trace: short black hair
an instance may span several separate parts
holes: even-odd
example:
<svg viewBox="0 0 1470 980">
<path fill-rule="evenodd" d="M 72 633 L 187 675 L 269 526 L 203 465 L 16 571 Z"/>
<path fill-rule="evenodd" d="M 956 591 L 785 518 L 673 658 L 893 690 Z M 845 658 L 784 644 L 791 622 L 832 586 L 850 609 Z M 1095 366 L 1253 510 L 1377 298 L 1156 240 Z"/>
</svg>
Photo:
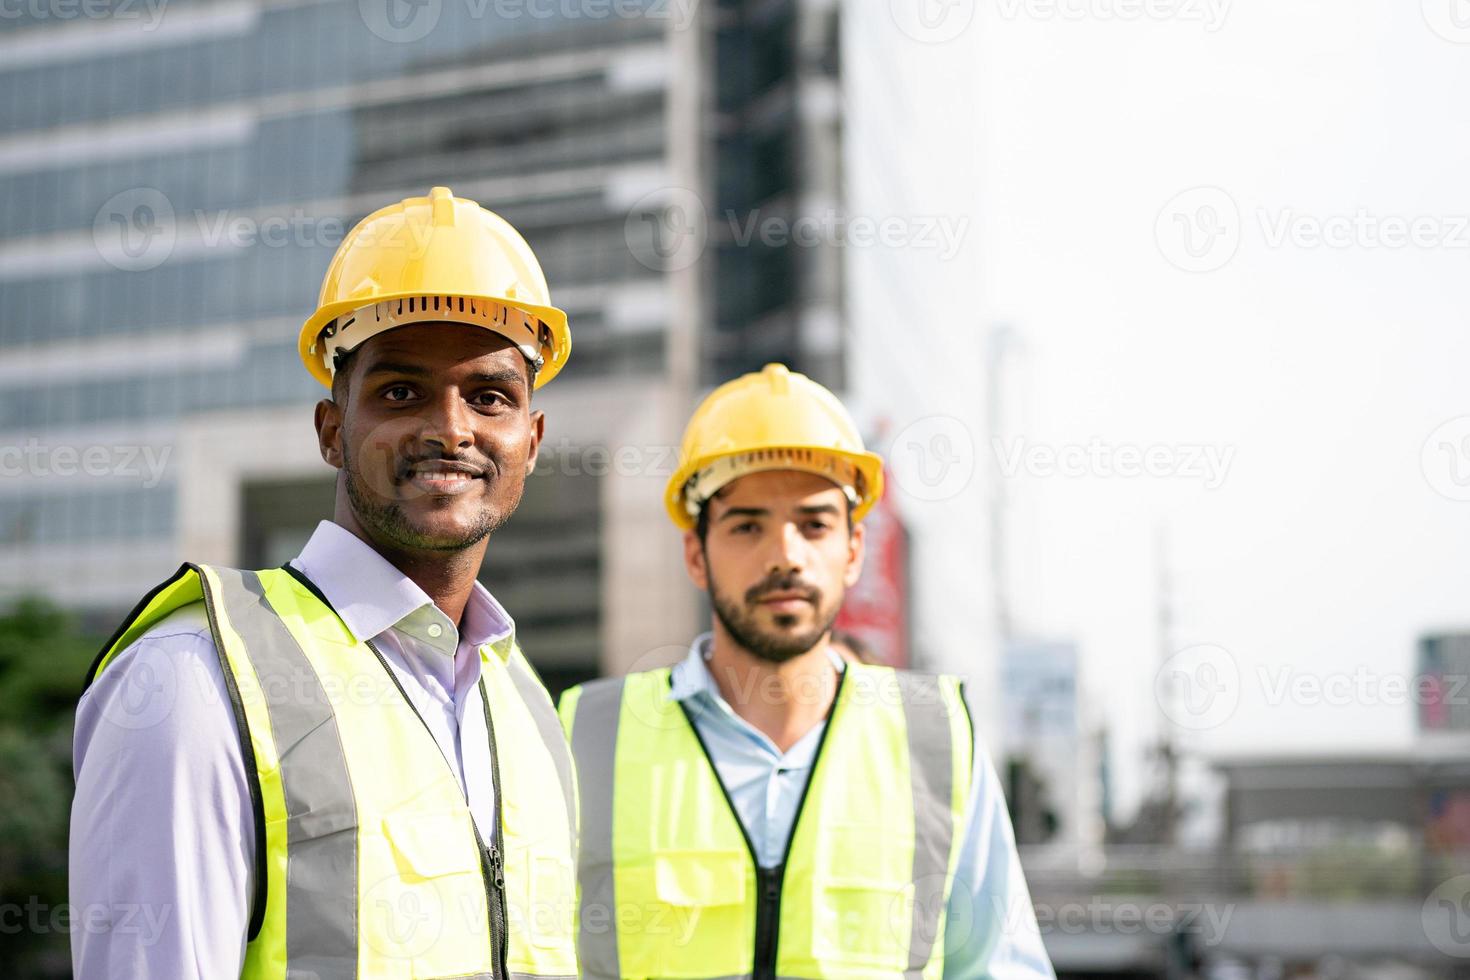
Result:
<svg viewBox="0 0 1470 980">
<path fill-rule="evenodd" d="M 339 405 L 345 405 L 348 393 L 348 386 L 347 382 L 358 347 L 350 350 L 338 350 L 335 354 L 331 388 L 332 400 Z"/>
</svg>

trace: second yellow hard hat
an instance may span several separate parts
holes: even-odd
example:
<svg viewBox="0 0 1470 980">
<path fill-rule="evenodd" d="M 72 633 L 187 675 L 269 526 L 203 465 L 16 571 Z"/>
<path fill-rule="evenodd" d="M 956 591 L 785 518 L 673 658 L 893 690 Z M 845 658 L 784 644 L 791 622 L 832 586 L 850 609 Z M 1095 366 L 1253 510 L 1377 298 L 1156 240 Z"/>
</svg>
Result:
<svg viewBox="0 0 1470 980">
<path fill-rule="evenodd" d="M 682 443 L 680 465 L 666 486 L 665 504 L 672 521 L 683 530 L 694 528 L 700 509 L 720 487 L 747 473 L 776 469 L 794 469 L 814 473 L 833 481 L 848 493 L 853 521 L 860 521 L 883 494 L 883 458 L 866 450 L 854 421 L 837 398 L 820 384 L 779 364 L 768 364 L 761 372 L 744 375 L 717 388 L 698 407 L 688 423 Z"/>
</svg>

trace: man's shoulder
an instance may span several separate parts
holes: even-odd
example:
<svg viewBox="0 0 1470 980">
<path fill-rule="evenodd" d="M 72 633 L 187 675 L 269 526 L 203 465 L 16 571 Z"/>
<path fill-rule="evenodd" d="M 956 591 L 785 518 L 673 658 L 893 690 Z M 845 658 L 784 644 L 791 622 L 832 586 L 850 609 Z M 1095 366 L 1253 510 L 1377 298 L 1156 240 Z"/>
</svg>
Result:
<svg viewBox="0 0 1470 980">
<path fill-rule="evenodd" d="M 125 749 L 145 758 L 203 758 L 239 752 L 233 710 L 202 601 L 173 610 L 109 659 L 85 690 L 78 704 L 74 733 L 74 761 L 79 774 L 88 755 L 110 760 Z"/>
<path fill-rule="evenodd" d="M 115 654 L 108 663 L 109 670 L 129 661 L 171 652 L 190 654 L 201 651 L 213 656 L 214 642 L 205 604 L 202 600 L 196 600 L 185 604 L 165 615 Z"/>
<path fill-rule="evenodd" d="M 83 711 L 88 702 L 110 701 L 123 696 L 132 705 L 140 700 L 142 689 L 153 689 L 171 702 L 201 689 L 213 689 L 221 670 L 204 602 L 195 600 L 171 611 L 106 660 L 105 666 L 93 676 L 82 695 Z M 194 677 L 201 683 L 179 684 L 184 677 Z"/>
</svg>

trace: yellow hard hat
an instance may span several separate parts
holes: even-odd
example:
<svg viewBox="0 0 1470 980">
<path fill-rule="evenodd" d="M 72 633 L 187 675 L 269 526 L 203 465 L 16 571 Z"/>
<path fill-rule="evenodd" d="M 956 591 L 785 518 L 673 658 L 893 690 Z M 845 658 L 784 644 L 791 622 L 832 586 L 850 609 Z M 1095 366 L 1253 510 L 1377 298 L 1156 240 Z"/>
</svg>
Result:
<svg viewBox="0 0 1470 980">
<path fill-rule="evenodd" d="M 702 506 L 724 485 L 748 473 L 789 468 L 814 473 L 833 481 L 848 494 L 853 521 L 860 521 L 883 494 L 882 457 L 866 450 L 851 416 L 832 393 L 806 376 L 774 363 L 725 384 L 713 391 L 694 412 L 683 437 L 680 465 L 666 487 L 665 504 L 672 521 L 683 530 L 693 529 Z"/>
<path fill-rule="evenodd" d="M 376 333 L 417 322 L 438 320 L 482 326 L 510 338 L 538 368 L 535 384 L 538 389 L 561 371 L 569 356 L 570 336 L 565 312 L 551 304 L 546 279 L 529 245 L 507 221 L 471 200 L 455 197 L 447 187 L 433 187 L 427 197 L 412 197 L 369 214 L 344 237 L 323 279 L 317 311 L 302 326 L 298 350 L 310 374 L 330 388 L 338 351 L 350 351 Z"/>
</svg>

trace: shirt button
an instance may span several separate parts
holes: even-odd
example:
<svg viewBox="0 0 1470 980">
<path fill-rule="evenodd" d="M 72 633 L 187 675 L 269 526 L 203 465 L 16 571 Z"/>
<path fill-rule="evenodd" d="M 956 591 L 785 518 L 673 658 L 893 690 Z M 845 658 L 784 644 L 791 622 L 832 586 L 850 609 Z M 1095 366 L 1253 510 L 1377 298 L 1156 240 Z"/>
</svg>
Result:
<svg viewBox="0 0 1470 980">
<path fill-rule="evenodd" d="M 426 632 L 432 638 L 439 638 L 443 633 L 443 627 L 436 623 L 428 625 Z"/>
</svg>

